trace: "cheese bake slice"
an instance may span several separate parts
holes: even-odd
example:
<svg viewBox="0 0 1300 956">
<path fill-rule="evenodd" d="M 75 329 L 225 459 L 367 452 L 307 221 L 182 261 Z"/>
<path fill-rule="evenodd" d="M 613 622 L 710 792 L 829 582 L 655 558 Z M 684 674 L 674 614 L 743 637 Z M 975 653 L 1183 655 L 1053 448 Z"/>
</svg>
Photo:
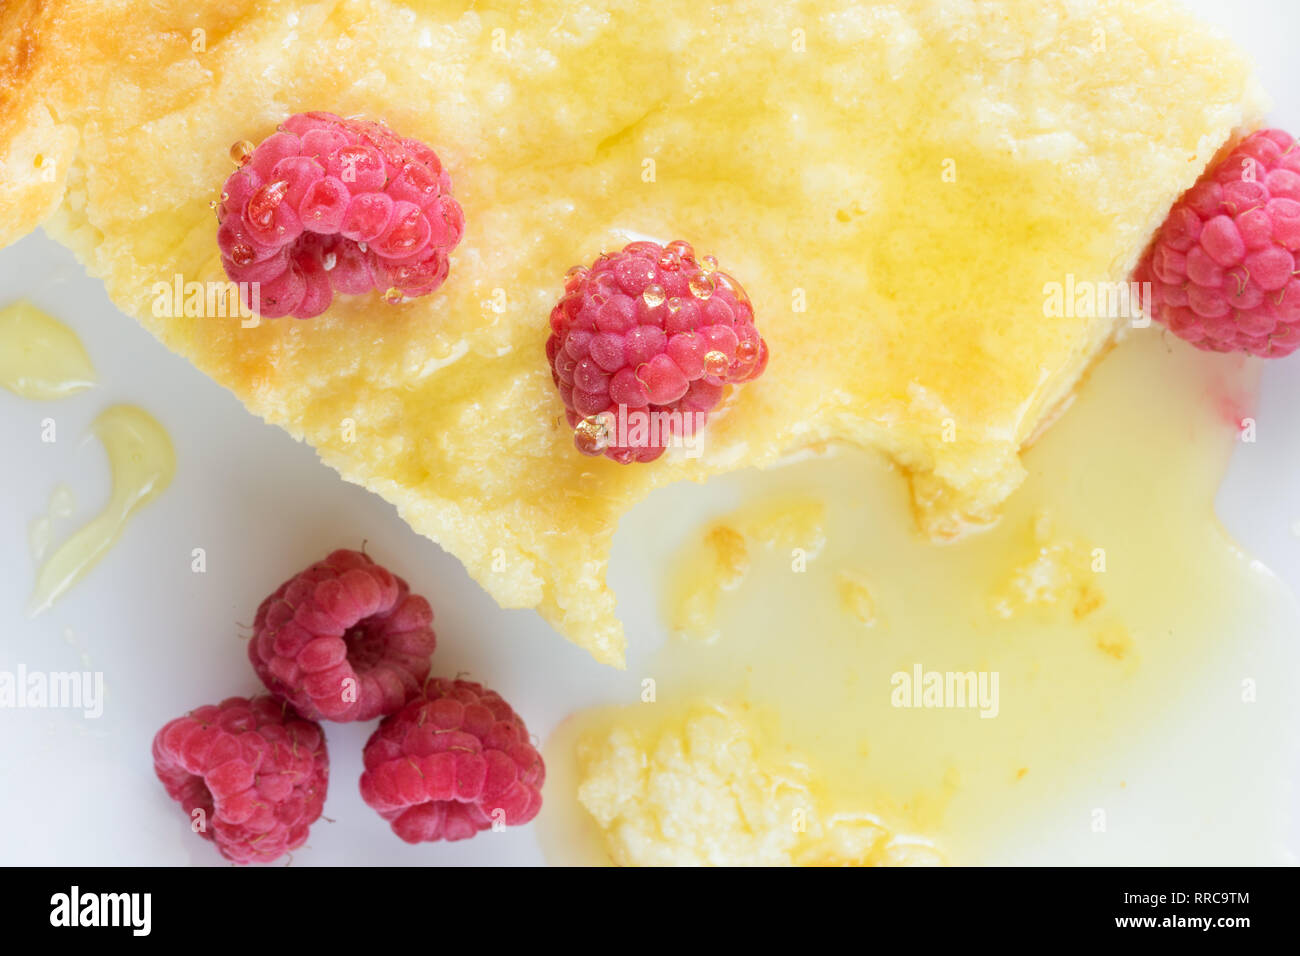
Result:
<svg viewBox="0 0 1300 956">
<path fill-rule="evenodd" d="M 1084 308 L 1045 309 L 1047 287 L 1124 281 L 1165 212 L 1236 130 L 1254 125 L 1261 106 L 1248 63 L 1230 44 L 1166 0 L 656 0 L 537 0 L 522 4 L 492 0 L 5 0 L 0 16 L 0 243 L 43 225 L 105 283 L 114 302 L 264 417 L 312 444 L 331 467 L 391 501 L 410 524 L 452 552 L 503 606 L 537 608 L 559 631 L 611 665 L 623 662 L 624 640 L 604 571 L 618 517 L 652 489 L 843 442 L 881 450 L 911 476 L 919 526 L 940 539 L 989 520 L 1022 479 L 1019 449 L 1067 398 L 1123 320 Z M 396 306 L 376 295 L 339 299 L 316 320 L 272 319 L 246 329 L 237 318 L 155 316 L 155 282 L 222 280 L 213 212 L 237 140 L 261 141 L 289 114 L 316 109 L 375 118 L 436 148 L 450 172 L 469 225 L 438 293 Z M 765 376 L 733 393 L 709 423 L 702 455 L 628 466 L 576 453 L 543 349 L 566 269 L 636 238 L 687 239 L 745 284 L 772 356 Z"/>
</svg>

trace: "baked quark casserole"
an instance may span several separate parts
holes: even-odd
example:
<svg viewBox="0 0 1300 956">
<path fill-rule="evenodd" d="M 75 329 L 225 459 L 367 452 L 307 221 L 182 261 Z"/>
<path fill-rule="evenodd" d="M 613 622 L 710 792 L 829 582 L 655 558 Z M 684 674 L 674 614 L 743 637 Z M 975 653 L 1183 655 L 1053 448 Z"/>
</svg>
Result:
<svg viewBox="0 0 1300 956">
<path fill-rule="evenodd" d="M 1246 57 L 1170 0 L 862 0 L 536 3 L 254 0 L 16 0 L 0 8 L 0 245 L 42 226 L 104 281 L 113 302 L 267 420 L 315 446 L 324 462 L 393 503 L 409 524 L 454 554 L 503 607 L 535 607 L 557 630 L 607 664 L 622 664 L 625 638 L 604 573 L 619 516 L 653 489 L 846 443 L 882 452 L 909 474 L 918 527 L 938 540 L 990 522 L 1024 476 L 1018 452 L 1056 413 L 1129 317 L 1091 310 L 1044 311 L 1048 284 L 1125 282 L 1172 205 L 1232 137 L 1257 125 L 1264 105 Z M 312 320 L 180 315 L 158 306 L 157 283 L 225 282 L 213 213 L 237 142 L 262 142 L 290 115 L 314 110 L 378 120 L 436 149 L 465 215 L 464 235 L 450 256 L 450 278 L 433 294 L 392 305 L 379 295 L 339 297 Z M 743 283 L 771 357 L 764 376 L 734 391 L 710 419 L 698 456 L 676 448 L 656 461 L 629 465 L 578 454 L 545 355 L 548 321 L 570 267 L 637 241 L 681 238 L 714 255 Z"/>
</svg>

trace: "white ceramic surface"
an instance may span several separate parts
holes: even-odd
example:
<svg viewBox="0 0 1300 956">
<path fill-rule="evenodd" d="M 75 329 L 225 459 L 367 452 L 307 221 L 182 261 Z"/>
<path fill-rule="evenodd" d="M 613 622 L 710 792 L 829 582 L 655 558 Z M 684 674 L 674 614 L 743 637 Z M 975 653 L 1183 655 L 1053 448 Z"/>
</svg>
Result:
<svg viewBox="0 0 1300 956">
<path fill-rule="evenodd" d="M 283 577 L 336 546 L 361 546 L 404 575 L 437 609 L 439 673 L 465 672 L 488 681 L 525 714 L 536 733 L 544 738 L 566 713 L 609 695 L 612 676 L 526 611 L 501 611 L 466 575 L 458 562 L 405 526 L 389 505 L 320 465 L 311 449 L 249 415 L 233 397 L 166 349 L 112 306 L 99 283 L 86 277 L 69 253 L 37 234 L 0 253 L 0 304 L 26 295 L 77 330 L 99 370 L 100 385 L 76 398 L 36 404 L 0 390 L 0 670 L 98 670 L 106 674 L 105 712 L 97 721 L 63 711 L 0 710 L 0 863 L 119 864 L 221 864 L 210 846 L 192 837 L 152 774 L 148 743 L 158 726 L 193 706 L 257 689 L 242 641 L 258 601 Z M 155 414 L 173 435 L 180 467 L 172 489 L 137 516 L 112 554 L 52 610 L 32 622 L 21 614 L 34 577 L 26 532 L 57 482 L 67 482 L 77 499 L 76 515 L 55 527 L 56 540 L 94 512 L 107 495 L 107 463 L 86 428 L 103 406 L 122 401 L 137 403 Z M 1299 355 L 1268 367 L 1258 419 L 1259 442 L 1239 448 L 1220 498 L 1220 515 L 1240 543 L 1300 592 L 1300 359 Z M 362 745 L 371 726 L 330 726 L 332 784 L 326 815 L 293 864 L 533 864 L 543 862 L 532 828 L 486 835 L 463 844 L 410 847 L 392 837 L 356 793 Z M 1191 5 L 1218 22 L 1256 55 L 1280 125 L 1300 130 L 1300 68 L 1292 50 L 1300 29 L 1300 5 L 1290 0 L 1200 0 Z M 637 591 L 631 571 L 616 562 L 613 576 L 631 641 L 643 650 L 663 638 L 653 595 Z M 40 442 L 41 420 L 56 419 L 58 442 Z M 702 516 L 711 503 L 707 488 L 687 498 Z M 206 573 L 190 570 L 195 547 L 206 551 Z"/>
</svg>

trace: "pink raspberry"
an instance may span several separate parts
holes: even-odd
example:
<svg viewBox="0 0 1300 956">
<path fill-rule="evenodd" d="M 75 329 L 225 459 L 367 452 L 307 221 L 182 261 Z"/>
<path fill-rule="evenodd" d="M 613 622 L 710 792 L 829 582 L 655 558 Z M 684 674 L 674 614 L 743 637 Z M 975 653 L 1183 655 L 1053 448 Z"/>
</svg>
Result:
<svg viewBox="0 0 1300 956">
<path fill-rule="evenodd" d="M 1151 282 L 1152 316 L 1198 348 L 1222 352 L 1239 351 L 1263 357 L 1282 357 L 1300 347 L 1300 277 L 1295 259 L 1300 252 L 1300 150 L 1291 135 L 1273 128 L 1249 135 L 1176 203 L 1134 276 L 1141 282 Z"/>
<path fill-rule="evenodd" d="M 697 261 L 692 245 L 677 240 L 664 247 L 652 242 L 633 242 L 614 255 L 602 254 L 591 268 L 576 266 L 567 275 L 564 295 L 551 313 L 547 355 L 578 449 L 588 455 L 603 455 L 621 463 L 653 461 L 665 450 L 684 413 L 708 414 L 723 400 L 725 385 L 745 383 L 759 376 L 767 365 L 768 348 L 756 329 L 750 300 L 737 281 L 717 269 L 717 261 L 708 255 Z M 638 414 L 645 426 L 616 427 L 621 410 L 627 422 Z M 650 428 L 652 413 L 669 413 L 654 417 L 668 427 Z"/>
<path fill-rule="evenodd" d="M 477 683 L 460 680 L 431 679 L 420 696 L 383 721 L 366 744 L 360 787 L 362 798 L 385 819 L 400 838 L 411 843 L 469 838 L 497 823 L 510 826 L 527 823 L 540 811 L 545 770 L 542 758 L 531 743 L 524 723 L 500 696 Z"/>
<path fill-rule="evenodd" d="M 421 597 L 410 594 L 408 584 L 358 551 L 338 550 L 285 582 L 262 603 L 257 612 L 248 652 L 253 667 L 268 689 L 309 718 L 339 721 L 367 720 L 393 713 L 418 692 L 430 670 L 429 657 L 436 645 L 430 605 Z"/>
<path fill-rule="evenodd" d="M 320 817 L 328 789 L 329 759 L 321 726 L 302 719 L 278 701 L 264 695 L 250 699 L 232 697 L 218 704 L 201 707 L 166 724 L 154 738 L 152 749 L 156 773 L 171 798 L 181 804 L 199 836 L 214 842 L 221 855 L 237 863 L 269 862 L 301 846 L 307 840 L 310 825 Z"/>
<path fill-rule="evenodd" d="M 386 301 L 397 302 L 437 290 L 449 273 L 448 253 L 459 243 L 465 225 L 462 209 L 452 196 L 450 178 L 433 150 L 416 140 L 401 138 L 379 122 L 341 118 L 325 111 L 291 115 L 275 133 L 249 152 L 247 144 L 235 144 L 242 165 L 226 181 L 218 208 L 218 243 L 227 276 L 234 282 L 258 284 L 258 302 L 244 301 L 265 317 L 311 318 L 324 312 L 336 293 L 353 295 L 383 288 Z"/>
</svg>

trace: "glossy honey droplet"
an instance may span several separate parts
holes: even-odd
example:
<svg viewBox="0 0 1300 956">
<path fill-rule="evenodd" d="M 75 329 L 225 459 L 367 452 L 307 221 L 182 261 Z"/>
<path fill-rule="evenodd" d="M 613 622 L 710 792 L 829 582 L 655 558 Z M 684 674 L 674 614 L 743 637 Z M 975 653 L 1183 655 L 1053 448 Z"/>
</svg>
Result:
<svg viewBox="0 0 1300 956">
<path fill-rule="evenodd" d="M 689 279 L 688 285 L 690 292 L 693 297 L 702 301 L 708 300 L 714 293 L 716 286 L 713 276 L 705 272 L 698 272 Z"/>
<path fill-rule="evenodd" d="M 276 212 L 284 200 L 289 186 L 288 181 L 278 180 L 261 187 L 249 198 L 246 213 L 250 221 L 262 229 L 267 229 L 273 224 Z"/>
<path fill-rule="evenodd" d="M 241 167 L 245 166 L 250 160 L 253 154 L 255 147 L 253 143 L 247 140 L 240 140 L 231 145 L 229 152 L 229 156 L 236 166 Z"/>
<path fill-rule="evenodd" d="M 652 283 L 643 290 L 642 297 L 645 304 L 650 308 L 655 308 L 663 304 L 666 300 L 666 293 L 662 286 Z"/>
<path fill-rule="evenodd" d="M 597 455 L 604 451 L 608 443 L 609 431 L 605 421 L 602 416 L 589 416 L 579 421 L 574 429 L 574 438 L 577 448 L 583 453 L 589 455 Z"/>
<path fill-rule="evenodd" d="M 383 299 L 390 304 L 396 305 L 401 303 L 405 298 L 404 293 L 398 287 L 392 286 L 383 293 Z"/>
<path fill-rule="evenodd" d="M 726 272 L 714 272 L 713 276 L 717 289 L 728 290 L 738 303 L 748 305 L 752 304 L 749 296 L 741 284 Z"/>
<path fill-rule="evenodd" d="M 707 352 L 704 357 L 704 363 L 706 374 L 717 379 L 725 378 L 730 363 L 725 353 L 716 349 Z"/>
<path fill-rule="evenodd" d="M 690 243 L 683 240 L 674 240 L 665 247 L 667 251 L 673 253 L 681 259 L 685 259 L 694 260 L 694 250 Z"/>
<path fill-rule="evenodd" d="M 658 259 L 658 263 L 661 269 L 672 272 L 677 271 L 680 267 L 680 259 L 676 252 L 665 249 Z"/>
<path fill-rule="evenodd" d="M 682 301 L 680 297 L 674 296 L 667 299 L 667 307 L 671 313 L 676 313 L 682 308 Z"/>
<path fill-rule="evenodd" d="M 698 261 L 703 272 L 711 274 L 717 271 L 718 267 L 718 260 L 713 255 L 706 255 Z"/>
</svg>

